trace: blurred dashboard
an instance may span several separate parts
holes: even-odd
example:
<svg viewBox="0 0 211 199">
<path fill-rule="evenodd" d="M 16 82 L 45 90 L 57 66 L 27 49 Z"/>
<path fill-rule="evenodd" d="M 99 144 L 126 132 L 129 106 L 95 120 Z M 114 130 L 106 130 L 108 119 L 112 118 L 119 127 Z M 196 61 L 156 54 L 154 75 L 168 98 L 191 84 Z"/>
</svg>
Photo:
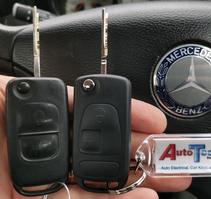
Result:
<svg viewBox="0 0 211 199">
<path fill-rule="evenodd" d="M 122 4 L 139 2 L 148 1 L 160 1 L 158 0 L 0 0 L 0 23 L 12 26 L 23 25 L 31 23 L 31 17 L 26 14 L 31 12 L 32 6 L 36 5 L 40 10 L 43 15 L 43 19 L 46 19 L 57 16 L 76 12 L 89 9 L 116 4 Z M 21 12 L 19 12 L 19 16 L 14 16 L 14 9 L 16 2 L 24 7 L 18 10 L 24 10 Z M 206 1 L 210 1 L 208 0 L 203 0 Z M 179 1 L 181 0 L 176 0 Z"/>
<path fill-rule="evenodd" d="M 145 0 L 66 0 L 65 7 L 65 11 L 66 13 L 70 13 L 82 10 L 94 8 L 99 7 L 115 4 L 125 3 L 140 2 Z"/>
<path fill-rule="evenodd" d="M 30 17 L 27 13 L 31 13 L 32 6 L 36 5 L 40 10 L 45 15 L 44 18 L 48 19 L 48 16 L 52 17 L 53 16 L 57 16 L 76 12 L 89 9 L 116 4 L 127 3 L 146 1 L 147 0 L 0 0 L 0 23 L 13 26 L 26 24 L 31 23 Z M 14 16 L 14 8 L 16 8 L 16 12 L 18 10 L 23 10 L 20 12 L 20 17 L 18 16 Z M 18 8 L 14 5 L 18 3 L 19 7 Z M 48 13 L 44 13 L 45 11 L 50 12 Z M 25 18 L 26 20 L 23 19 Z"/>
</svg>

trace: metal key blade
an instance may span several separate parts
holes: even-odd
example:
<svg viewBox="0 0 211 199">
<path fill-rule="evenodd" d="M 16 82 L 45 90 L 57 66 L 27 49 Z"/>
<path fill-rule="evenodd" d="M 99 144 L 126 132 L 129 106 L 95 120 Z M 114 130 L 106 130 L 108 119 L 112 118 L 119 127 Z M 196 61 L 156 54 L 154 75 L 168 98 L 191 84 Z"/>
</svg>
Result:
<svg viewBox="0 0 211 199">
<path fill-rule="evenodd" d="M 107 74 L 107 64 L 108 48 L 108 14 L 105 10 L 105 8 L 103 8 L 102 11 L 102 17 L 101 34 L 101 74 Z"/>
<path fill-rule="evenodd" d="M 39 13 L 37 12 L 37 8 L 38 7 L 34 6 L 33 11 L 33 46 L 34 62 L 34 76 L 36 77 L 40 77 L 40 46 L 39 29 Z"/>
</svg>

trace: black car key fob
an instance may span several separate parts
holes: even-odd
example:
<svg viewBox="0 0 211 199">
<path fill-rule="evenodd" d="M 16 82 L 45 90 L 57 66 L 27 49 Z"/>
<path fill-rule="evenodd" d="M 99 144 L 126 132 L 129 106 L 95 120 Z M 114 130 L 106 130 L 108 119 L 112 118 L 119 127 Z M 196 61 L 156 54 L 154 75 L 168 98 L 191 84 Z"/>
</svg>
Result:
<svg viewBox="0 0 211 199">
<path fill-rule="evenodd" d="M 101 192 L 109 192 L 110 189 L 114 190 L 121 189 L 125 184 L 128 178 L 130 154 L 130 117 L 131 95 L 131 85 L 128 79 L 120 76 L 112 75 L 107 75 L 107 60 L 108 50 L 107 46 L 108 20 L 108 12 L 107 14 L 103 8 L 102 13 L 102 23 L 101 64 L 101 74 L 91 75 L 79 77 L 75 82 L 74 97 L 74 120 L 73 143 L 73 171 L 77 183 L 84 189 L 88 191 Z M 97 187 L 94 185 L 97 181 Z"/>
<path fill-rule="evenodd" d="M 123 77 L 112 75 L 89 75 L 87 76 L 83 76 L 77 79 L 75 84 L 74 111 L 74 123 L 73 146 L 73 171 L 77 183 L 83 188 L 89 191 L 102 192 L 106 192 L 110 189 L 118 189 L 123 187 L 127 180 L 129 170 L 130 148 L 130 117 L 131 95 L 131 90 L 130 81 Z M 95 188 L 91 186 L 92 182 L 101 182 L 106 185 L 105 187 Z M 111 184 L 115 184 L 115 186 L 110 186 Z"/>
<path fill-rule="evenodd" d="M 70 166 L 69 161 L 69 142 L 67 92 L 66 86 L 63 81 L 57 78 L 40 78 L 40 54 L 39 50 L 40 46 L 39 37 L 39 15 L 35 6 L 33 12 L 34 66 L 34 78 L 17 78 L 10 81 L 7 86 L 6 91 L 7 126 L 8 138 L 8 153 L 11 178 L 15 189 L 21 194 L 27 196 L 45 195 L 59 190 L 67 180 Z M 36 186 L 50 184 L 52 185 L 44 189 L 39 189 L 32 191 L 32 189 L 28 189 L 26 188 Z"/>
<path fill-rule="evenodd" d="M 69 166 L 69 150 L 68 143 L 69 139 L 67 101 L 67 93 L 65 84 L 60 80 L 56 78 L 18 78 L 10 81 L 7 86 L 6 93 L 8 143 L 8 152 L 11 176 L 14 186 L 18 192 L 24 195 L 41 195 L 58 190 L 61 185 L 57 182 L 65 182 L 67 181 Z M 55 183 L 53 186 L 43 191 L 28 192 L 23 190 L 22 187 L 36 186 L 39 185 L 49 184 L 51 183 Z"/>
</svg>

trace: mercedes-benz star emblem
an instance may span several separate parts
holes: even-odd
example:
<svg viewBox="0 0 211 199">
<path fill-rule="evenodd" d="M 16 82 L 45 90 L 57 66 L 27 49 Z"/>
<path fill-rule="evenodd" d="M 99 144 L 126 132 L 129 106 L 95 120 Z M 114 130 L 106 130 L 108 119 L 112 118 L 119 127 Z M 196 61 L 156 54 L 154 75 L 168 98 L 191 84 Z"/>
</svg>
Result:
<svg viewBox="0 0 211 199">
<path fill-rule="evenodd" d="M 173 49 L 164 56 L 158 64 L 155 69 L 153 76 L 153 93 L 158 104 L 165 108 L 168 112 L 174 115 L 182 117 L 194 117 L 202 115 L 209 111 L 211 108 L 211 49 L 207 47 L 201 45 L 193 44 L 186 44 Z"/>
</svg>

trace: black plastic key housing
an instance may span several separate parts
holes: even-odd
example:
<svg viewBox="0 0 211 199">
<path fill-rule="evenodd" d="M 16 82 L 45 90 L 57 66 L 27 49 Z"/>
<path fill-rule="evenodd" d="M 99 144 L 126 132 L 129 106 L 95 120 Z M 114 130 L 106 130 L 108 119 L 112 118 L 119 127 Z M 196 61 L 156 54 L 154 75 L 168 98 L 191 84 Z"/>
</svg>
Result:
<svg viewBox="0 0 211 199">
<path fill-rule="evenodd" d="M 67 94 L 66 87 L 62 80 L 55 78 L 18 78 L 10 81 L 7 86 L 6 95 L 8 146 L 8 152 L 11 177 L 16 190 L 21 194 L 30 196 L 37 195 L 41 195 L 56 191 L 62 186 L 57 182 L 66 182 L 68 177 L 69 163 L 69 138 L 68 121 L 67 98 Z M 51 183 L 56 183 L 45 190 L 31 191 L 24 191 L 23 187 L 42 185 Z"/>
<path fill-rule="evenodd" d="M 123 187 L 127 180 L 129 170 L 130 148 L 130 117 L 131 95 L 131 85 L 129 80 L 123 77 L 112 75 L 97 74 L 79 77 L 76 81 L 75 85 L 74 102 L 74 123 L 73 146 L 73 170 L 77 183 L 85 190 L 97 192 L 107 192 L 109 188 L 109 183 L 115 183 L 114 189 L 118 189 Z M 93 182 L 105 182 L 105 186 L 98 188 L 89 185 Z M 92 87 L 88 90 L 84 89 L 84 81 L 93 81 Z"/>
</svg>

